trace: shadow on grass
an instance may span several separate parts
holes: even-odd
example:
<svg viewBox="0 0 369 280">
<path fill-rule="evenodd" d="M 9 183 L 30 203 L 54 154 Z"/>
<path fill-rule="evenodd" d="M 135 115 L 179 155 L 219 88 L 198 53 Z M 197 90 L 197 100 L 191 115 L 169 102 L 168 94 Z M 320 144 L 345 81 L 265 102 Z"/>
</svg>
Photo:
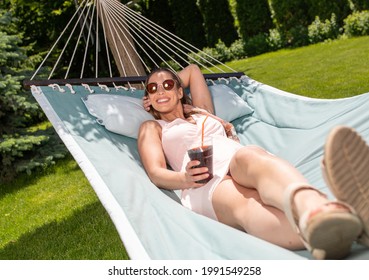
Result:
<svg viewBox="0 0 369 280">
<path fill-rule="evenodd" d="M 0 252 L 0 259 L 5 260 L 104 260 L 129 259 L 121 240 L 110 218 L 103 207 L 98 203 L 92 203 L 81 210 L 75 212 L 74 215 L 62 221 L 56 221 L 39 228 L 34 231 L 24 235 L 19 239 L 5 246 Z"/>
<path fill-rule="evenodd" d="M 9 182 L 0 182 L 0 200 L 4 196 L 18 191 L 27 187 L 35 184 L 41 179 L 45 176 L 50 176 L 57 173 L 58 166 L 63 166 L 65 170 L 64 173 L 66 173 L 80 169 L 78 165 L 74 163 L 73 157 L 69 153 L 62 159 L 58 159 L 55 164 L 44 169 L 41 168 L 37 170 L 35 170 L 30 174 L 23 173 L 13 180 Z"/>
</svg>

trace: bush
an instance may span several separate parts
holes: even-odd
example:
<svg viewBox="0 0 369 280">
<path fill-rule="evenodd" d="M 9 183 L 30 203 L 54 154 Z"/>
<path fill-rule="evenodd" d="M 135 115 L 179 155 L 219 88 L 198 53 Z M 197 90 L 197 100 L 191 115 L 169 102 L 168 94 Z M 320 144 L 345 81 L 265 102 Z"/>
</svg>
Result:
<svg viewBox="0 0 369 280">
<path fill-rule="evenodd" d="M 14 178 L 19 173 L 25 173 L 30 174 L 33 170 L 47 167 L 54 164 L 56 159 L 63 158 L 67 152 L 65 148 L 56 134 L 52 127 L 45 130 L 40 130 L 32 133 L 20 130 L 19 133 L 8 135 L 3 135 L 3 139 L 0 143 L 0 152 L 1 158 L 0 181 L 8 181 Z"/>
<path fill-rule="evenodd" d="M 299 25 L 293 27 L 289 30 L 284 33 L 282 37 L 283 38 L 284 46 L 287 47 L 299 47 L 304 46 L 309 44 L 308 30 L 307 26 Z"/>
<path fill-rule="evenodd" d="M 328 39 L 336 39 L 339 35 L 339 27 L 336 21 L 336 17 L 334 13 L 333 13 L 330 20 L 326 19 L 323 23 L 318 16 L 315 19 L 312 24 L 308 26 L 308 34 L 310 43 L 316 43 L 324 41 Z"/>
<path fill-rule="evenodd" d="M 231 45 L 229 49 L 232 56 L 232 60 L 239 60 L 245 58 L 246 58 L 245 46 L 243 41 L 242 39 L 238 39 Z"/>
<path fill-rule="evenodd" d="M 245 42 L 245 51 L 248 56 L 253 56 L 267 52 L 270 50 L 268 42 L 268 37 L 266 34 L 262 33 L 252 37 Z"/>
<path fill-rule="evenodd" d="M 270 50 L 277 50 L 282 48 L 283 46 L 283 39 L 281 34 L 279 30 L 277 29 L 270 29 L 269 31 L 269 35 L 267 39 L 267 40 Z"/>
<path fill-rule="evenodd" d="M 369 35 L 369 10 L 359 12 L 355 12 L 347 17 L 344 21 L 344 34 L 348 36 L 348 37 L 361 36 Z"/>
<path fill-rule="evenodd" d="M 189 54 L 188 56 L 190 64 L 191 63 L 199 64 L 199 62 L 204 65 L 207 66 L 211 66 L 212 64 L 216 64 L 216 63 L 213 59 L 217 60 L 221 62 L 225 62 L 227 58 L 222 56 L 218 51 L 216 47 L 212 48 L 207 47 L 202 49 L 202 51 L 197 53 L 198 54 Z"/>
<path fill-rule="evenodd" d="M 209 56 L 222 63 L 227 62 L 233 60 L 241 59 L 246 57 L 245 51 L 245 47 L 242 39 L 238 39 L 228 48 L 220 39 L 214 48 L 205 48 L 200 52 L 196 54 L 190 54 L 189 59 L 190 63 L 199 63 L 196 61 L 200 61 L 202 65 L 210 66 L 213 64 L 217 64 L 213 59 L 209 58 Z M 208 60 L 209 62 L 205 61 Z"/>
<path fill-rule="evenodd" d="M 367 10 L 369 9 L 369 1 L 367 0 L 351 0 L 349 1 L 353 4 L 354 8 L 354 11 L 358 11 Z"/>
</svg>

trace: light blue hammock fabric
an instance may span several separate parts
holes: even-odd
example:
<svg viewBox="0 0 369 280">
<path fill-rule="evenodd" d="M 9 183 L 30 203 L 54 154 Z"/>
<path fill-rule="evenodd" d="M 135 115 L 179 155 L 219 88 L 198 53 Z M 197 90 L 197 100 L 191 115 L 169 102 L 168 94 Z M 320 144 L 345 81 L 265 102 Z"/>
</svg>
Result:
<svg viewBox="0 0 369 280">
<path fill-rule="evenodd" d="M 74 86 L 75 94 L 71 94 L 69 88 L 63 87 L 66 92 L 62 93 L 49 87 L 33 87 L 32 92 L 60 136 L 82 169 L 113 221 L 131 259 L 229 259 L 274 260 L 311 259 L 310 254 L 306 251 L 289 251 L 197 214 L 181 206 L 175 192 L 161 190 L 151 183 L 141 164 L 135 139 L 112 133 L 97 123 L 94 117 L 89 114 L 81 99 L 89 93 L 83 86 Z M 217 81 L 228 85 L 254 109 L 253 114 L 236 119 L 233 123 L 243 145 L 256 144 L 289 161 L 294 165 L 318 188 L 331 195 L 321 175 L 320 166 L 325 139 L 330 129 L 339 124 L 352 126 L 369 142 L 369 93 L 345 99 L 327 100 L 305 98 L 262 84 L 247 77 Z M 369 259 L 369 249 L 356 244 L 349 259 Z M 143 92 L 119 91 L 120 93 L 140 98 Z M 97 93 L 108 93 L 99 87 L 90 87 Z"/>
</svg>

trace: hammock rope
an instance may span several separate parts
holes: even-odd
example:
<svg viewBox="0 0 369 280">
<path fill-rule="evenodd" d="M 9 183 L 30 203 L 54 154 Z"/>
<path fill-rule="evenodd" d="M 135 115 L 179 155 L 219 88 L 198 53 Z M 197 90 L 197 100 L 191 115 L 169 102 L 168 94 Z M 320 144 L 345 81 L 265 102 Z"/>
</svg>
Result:
<svg viewBox="0 0 369 280">
<path fill-rule="evenodd" d="M 78 44 L 76 44 L 73 51 L 72 58 L 71 56 L 70 62 L 65 75 L 65 79 L 69 78 L 68 77 L 69 71 L 71 67 L 73 61 L 77 50 L 78 48 Z M 84 17 L 82 26 L 79 34 L 78 37 L 77 41 L 79 42 L 81 39 L 83 32 L 83 31 L 86 26 L 87 21 L 88 17 L 87 15 L 86 17 Z M 90 15 L 90 12 L 92 5 L 88 5 L 87 14 L 88 15 Z M 88 46 L 88 44 L 90 36 L 89 35 L 87 38 L 86 49 Z M 85 60 L 84 58 L 82 65 L 86 64 L 85 63 Z M 83 70 L 82 68 L 82 72 L 83 74 Z M 94 5 L 93 7 L 95 7 Z M 90 35 L 90 33 L 88 34 Z M 93 17 L 93 14 L 92 15 Z"/>
<path fill-rule="evenodd" d="M 89 28 L 87 39 L 86 45 L 85 48 L 84 57 L 81 70 L 81 74 L 80 78 L 84 77 L 83 76 L 85 64 L 86 59 L 88 51 L 88 47 L 91 36 L 91 30 L 93 22 L 93 20 L 95 13 L 95 6 L 96 8 L 95 4 L 93 7 L 91 19 L 90 23 Z M 69 68 L 67 69 L 70 69 L 70 65 Z M 66 76 L 67 78 L 67 73 Z"/>
<path fill-rule="evenodd" d="M 199 58 L 199 60 L 193 58 L 196 62 L 209 71 L 212 71 L 206 65 L 201 63 L 201 59 L 210 64 L 218 70 L 225 72 L 221 68 L 217 67 L 217 63 L 224 66 L 231 71 L 236 71 L 218 60 L 212 57 L 208 54 L 197 48 L 181 38 L 165 29 L 157 24 L 149 20 L 138 13 L 134 11 L 123 5 L 121 8 L 126 10 L 127 16 L 130 16 L 130 19 L 135 19 L 138 25 L 142 23 L 145 31 L 146 29 L 149 33 L 147 34 L 155 34 L 158 38 L 166 43 L 168 43 L 173 47 L 180 52 L 186 56 L 183 57 L 179 56 L 183 61 L 188 62 L 187 57 L 189 53 Z M 206 57 L 202 57 L 197 53 L 200 53 Z M 171 39 L 174 43 L 170 42 Z M 184 50 L 181 49 L 182 46 Z M 215 63 L 210 62 L 214 61 Z M 186 50 L 187 52 L 183 51 Z"/>
<path fill-rule="evenodd" d="M 112 73 L 110 57 L 109 52 L 107 51 L 106 52 L 108 63 L 110 77 L 112 77 Z M 108 50 L 108 44 L 106 36 L 104 36 L 105 48 L 106 50 Z M 105 24 L 103 20 L 102 22 L 102 26 L 104 34 L 106 34 L 105 28 Z M 98 65 L 96 62 L 96 74 L 95 78 L 99 77 L 98 76 Z M 99 38 L 98 33 L 98 29 L 96 33 L 97 38 Z M 99 9 L 100 11 L 101 9 L 101 5 L 98 5 Z M 98 53 L 96 53 L 96 58 L 98 58 Z M 104 10 L 102 10 L 101 13 L 104 13 Z M 99 21 L 97 16 L 97 21 Z"/>
<path fill-rule="evenodd" d="M 56 46 L 65 38 L 65 44 L 61 50 L 47 78 L 49 81 L 54 76 L 58 67 L 65 70 L 64 79 L 75 79 L 70 76 L 71 70 L 78 48 L 83 48 L 83 60 L 81 66 L 79 78 L 83 80 L 88 63 L 87 59 L 91 60 L 95 79 L 99 78 L 102 71 L 99 67 L 101 59 L 106 59 L 109 77 L 113 78 L 113 62 L 111 54 L 115 54 L 114 58 L 115 66 L 120 66 L 122 77 L 128 77 L 127 71 L 128 65 L 137 76 L 142 76 L 132 56 L 136 56 L 146 72 L 150 72 L 150 67 L 147 62 L 156 67 L 163 65 L 174 70 L 174 65 L 182 69 L 190 63 L 195 63 L 211 73 L 216 73 L 211 68 L 221 73 L 232 72 L 238 72 L 175 35 L 120 2 L 116 0 L 84 0 L 76 7 L 76 11 L 56 41 L 30 79 L 31 82 L 38 76 L 41 69 L 45 67 L 51 54 L 56 51 Z M 72 40 L 76 40 L 70 59 L 64 58 L 68 46 L 73 44 Z M 89 56 L 88 51 L 90 46 L 95 48 L 94 55 Z M 69 65 L 59 65 L 64 61 L 69 61 Z M 82 41 L 87 30 L 87 38 Z M 102 56 L 103 48 L 107 54 Z M 109 33 L 111 40 L 107 40 Z M 104 41 L 104 47 L 100 44 Z M 102 41 L 99 37 L 104 36 Z"/>
<path fill-rule="evenodd" d="M 150 51 L 155 52 L 154 48 L 150 46 L 147 42 L 152 40 L 151 39 L 151 38 L 140 29 L 135 27 L 134 25 L 129 26 L 125 26 L 122 24 L 123 22 L 116 21 L 117 26 L 121 26 L 127 31 L 127 27 L 129 28 L 130 27 L 131 32 L 137 36 L 138 39 L 139 37 Z M 139 47 L 143 50 L 149 59 L 153 62 L 156 67 L 159 67 L 159 65 L 146 50 L 145 50 L 143 45 L 134 37 L 133 38 L 133 39 L 137 45 Z M 118 6 L 118 9 L 114 9 L 108 10 L 111 12 L 111 16 L 116 19 L 117 17 L 118 19 L 121 14 L 117 15 L 116 11 L 122 11 Z M 162 48 L 157 44 L 152 41 L 159 50 L 166 54 L 169 58 L 171 54 L 169 54 Z M 131 19 L 131 24 L 134 23 L 135 18 L 134 17 L 130 17 L 129 14 L 125 14 L 130 21 Z M 142 59 L 141 58 L 141 62 L 146 66 L 144 67 L 148 70 L 150 69 Z M 157 54 L 161 61 L 165 62 L 165 58 Z M 180 66 L 181 66 L 177 61 L 173 59 L 176 64 Z M 142 40 L 142 35 L 147 41 Z M 147 26 L 143 25 L 141 26 L 145 27 Z M 168 65 L 170 64 L 165 63 Z"/>
<path fill-rule="evenodd" d="M 127 26 L 125 26 L 123 21 L 125 21 L 123 17 L 121 21 L 117 20 L 120 18 L 114 13 L 114 9 L 110 8 L 107 4 L 105 7 L 106 1 L 104 1 L 101 3 L 105 6 L 103 10 L 107 13 L 105 15 L 108 21 L 108 25 L 111 33 L 117 34 L 119 30 L 124 37 L 125 41 L 126 42 L 131 46 L 135 53 L 139 58 L 142 63 L 144 63 L 143 59 L 140 57 L 135 47 L 129 39 L 126 34 L 129 33 Z M 124 51 L 128 58 L 130 63 L 133 67 L 137 75 L 139 75 L 139 72 L 131 58 L 125 44 L 124 45 L 123 38 L 119 37 L 118 38 L 123 47 Z M 119 58 L 119 62 L 124 72 L 124 76 L 128 76 L 127 75 L 125 71 L 125 66 L 122 59 L 119 50 L 118 52 Z M 115 36 L 113 36 L 114 44 L 115 49 L 118 50 L 117 41 L 116 43 Z M 134 39 L 134 37 L 131 38 Z"/>
<path fill-rule="evenodd" d="M 76 16 L 79 12 L 82 6 L 82 4 L 86 1 L 83 1 L 80 6 L 76 9 L 76 11 L 71 18 L 68 23 L 63 30 L 45 57 L 30 79 L 31 80 L 33 80 L 39 72 L 44 65 L 51 54 L 54 50 L 57 45 L 64 35 L 66 31 L 69 27 L 70 25 L 73 21 Z M 50 79 L 53 73 L 53 70 L 52 72 L 48 79 Z"/>
</svg>

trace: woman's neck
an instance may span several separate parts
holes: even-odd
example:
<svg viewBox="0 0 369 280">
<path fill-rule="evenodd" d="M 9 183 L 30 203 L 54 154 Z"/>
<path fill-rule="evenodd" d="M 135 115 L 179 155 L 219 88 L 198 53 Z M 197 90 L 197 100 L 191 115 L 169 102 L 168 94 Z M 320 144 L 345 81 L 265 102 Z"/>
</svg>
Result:
<svg viewBox="0 0 369 280">
<path fill-rule="evenodd" d="M 178 118 L 185 119 L 184 113 L 183 106 L 179 101 L 176 106 L 172 110 L 165 112 L 160 112 L 160 118 L 165 121 L 170 122 Z"/>
<path fill-rule="evenodd" d="M 185 119 L 183 112 L 180 112 L 176 111 L 178 112 L 162 113 L 160 114 L 160 118 L 165 121 L 170 122 L 174 120 L 179 118 L 184 119 Z"/>
</svg>

